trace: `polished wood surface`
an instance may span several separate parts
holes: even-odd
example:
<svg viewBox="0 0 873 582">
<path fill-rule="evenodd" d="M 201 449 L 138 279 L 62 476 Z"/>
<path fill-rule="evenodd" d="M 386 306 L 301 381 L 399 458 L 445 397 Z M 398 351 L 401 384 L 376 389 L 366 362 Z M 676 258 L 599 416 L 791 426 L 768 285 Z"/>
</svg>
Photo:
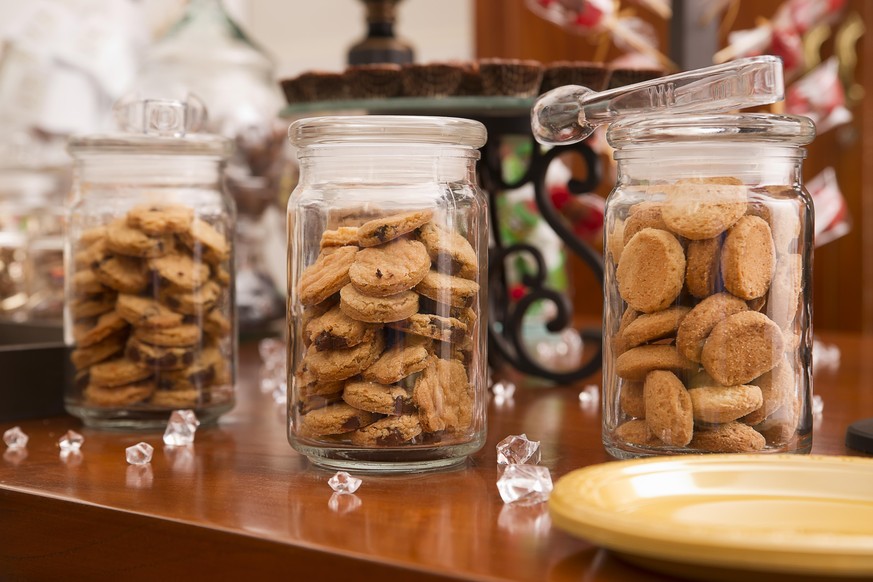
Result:
<svg viewBox="0 0 873 582">
<path fill-rule="evenodd" d="M 609 460 L 600 442 L 600 416 L 598 408 L 583 408 L 577 399 L 581 386 L 544 388 L 520 387 L 511 403 L 489 405 L 489 434 L 486 446 L 458 471 L 403 476 L 367 476 L 355 496 L 333 496 L 326 482 L 332 473 L 314 468 L 287 445 L 283 415 L 257 385 L 259 362 L 254 344 L 242 347 L 239 404 L 215 427 L 200 429 L 192 449 L 163 448 L 160 433 L 102 432 L 80 428 L 78 421 L 68 417 L 18 423 L 30 437 L 26 459 L 7 452 L 0 462 L 0 580 L 36 580 L 179 579 L 184 575 L 211 576 L 216 580 L 267 579 L 284 575 L 296 580 L 480 580 L 557 581 L 606 580 L 662 581 L 668 579 L 627 564 L 607 552 L 551 527 L 545 506 L 525 507 L 503 506 L 497 491 L 496 443 L 506 435 L 523 433 L 542 442 L 543 460 L 555 479 L 576 468 Z M 820 338 L 841 348 L 841 366 L 836 372 L 819 367 L 815 388 L 824 399 L 824 415 L 816 429 L 813 453 L 856 454 L 844 447 L 845 428 L 852 420 L 873 416 L 873 338 L 825 334 Z M 80 430 L 86 439 L 79 461 L 61 462 L 55 441 L 69 428 Z M 156 446 L 152 466 L 134 467 L 126 464 L 123 449 L 142 440 Z"/>
</svg>

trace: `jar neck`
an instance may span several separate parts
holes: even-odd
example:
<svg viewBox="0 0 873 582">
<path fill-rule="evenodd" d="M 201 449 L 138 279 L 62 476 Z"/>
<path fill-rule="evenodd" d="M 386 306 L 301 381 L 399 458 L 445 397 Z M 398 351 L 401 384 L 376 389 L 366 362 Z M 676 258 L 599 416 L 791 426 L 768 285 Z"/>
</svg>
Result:
<svg viewBox="0 0 873 582">
<path fill-rule="evenodd" d="M 479 158 L 479 151 L 470 148 L 458 146 L 430 146 L 397 144 L 383 145 L 344 145 L 312 145 L 299 151 L 300 169 L 300 186 L 309 186 L 321 183 L 377 184 L 442 183 L 476 183 L 476 162 Z"/>
<path fill-rule="evenodd" d="M 125 156 L 101 155 L 76 159 L 74 169 L 76 178 L 80 185 L 90 184 L 104 186 L 117 184 L 122 187 L 184 187 L 195 186 L 219 189 L 221 181 L 224 162 L 220 159 L 200 156 Z"/>
<path fill-rule="evenodd" d="M 746 183 L 775 184 L 786 185 L 800 183 L 802 162 L 806 152 L 803 148 L 773 144 L 725 143 L 702 143 L 664 144 L 626 147 L 615 151 L 614 156 L 618 164 L 618 184 L 625 184 L 633 182 L 670 181 L 691 177 L 735 177 Z"/>
</svg>

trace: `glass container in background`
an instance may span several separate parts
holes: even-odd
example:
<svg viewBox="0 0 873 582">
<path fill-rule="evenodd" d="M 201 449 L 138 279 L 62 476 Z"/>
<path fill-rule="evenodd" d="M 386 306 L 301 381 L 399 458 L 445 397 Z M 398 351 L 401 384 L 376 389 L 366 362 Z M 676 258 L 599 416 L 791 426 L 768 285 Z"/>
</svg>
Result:
<svg viewBox="0 0 873 582">
<path fill-rule="evenodd" d="M 181 20 L 148 50 L 133 90 L 150 97 L 183 98 L 189 91 L 204 100 L 209 112 L 206 130 L 231 138 L 236 146 L 225 172 L 226 185 L 237 206 L 237 269 L 236 280 L 240 327 L 242 331 L 258 331 L 284 314 L 281 282 L 282 266 L 268 263 L 265 246 L 267 241 L 286 238 L 273 233 L 284 229 L 279 208 L 283 178 L 289 167 L 285 146 L 284 126 L 276 117 L 284 101 L 274 77 L 274 64 L 226 13 L 220 0 L 192 0 Z"/>
<path fill-rule="evenodd" d="M 233 146 L 227 138 L 197 132 L 206 114 L 198 100 L 186 102 L 163 100 L 126 101 L 115 106 L 122 132 L 74 137 L 68 145 L 76 167 L 65 250 L 66 270 L 65 341 L 71 349 L 72 372 L 65 396 L 66 409 L 89 426 L 117 428 L 163 428 L 172 410 L 193 409 L 202 422 L 213 421 L 232 407 L 236 362 L 236 320 L 234 295 L 233 204 L 222 188 L 222 168 Z"/>
<path fill-rule="evenodd" d="M 311 118 L 294 122 L 289 129 L 290 142 L 299 149 L 300 181 L 288 205 L 289 252 L 288 263 L 289 323 L 288 386 L 289 442 L 317 465 L 358 470 L 417 471 L 457 465 L 483 445 L 485 433 L 486 386 L 486 287 L 488 231 L 487 202 L 476 181 L 476 163 L 487 134 L 479 122 L 451 118 L 373 116 Z"/>
<path fill-rule="evenodd" d="M 807 453 L 811 449 L 812 343 L 811 290 L 813 214 L 811 198 L 802 185 L 801 168 L 805 145 L 814 138 L 814 127 L 808 118 L 765 114 L 691 115 L 622 119 L 610 125 L 607 135 L 618 163 L 618 182 L 607 200 L 604 322 L 603 441 L 608 452 L 617 458 L 676 453 L 779 452 Z"/>
</svg>

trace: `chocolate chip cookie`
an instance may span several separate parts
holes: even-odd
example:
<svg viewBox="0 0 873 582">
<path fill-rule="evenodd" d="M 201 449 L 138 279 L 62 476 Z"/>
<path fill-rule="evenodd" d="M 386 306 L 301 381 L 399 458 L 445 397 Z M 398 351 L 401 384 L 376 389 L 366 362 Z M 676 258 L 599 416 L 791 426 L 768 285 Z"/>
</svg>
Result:
<svg viewBox="0 0 873 582">
<path fill-rule="evenodd" d="M 369 247 L 379 245 L 397 238 L 413 231 L 431 220 L 434 213 L 430 210 L 418 210 L 374 219 L 361 225 L 358 230 L 358 241 L 361 247 Z"/>
<path fill-rule="evenodd" d="M 358 252 L 358 248 L 353 246 L 345 246 L 328 255 L 322 253 L 313 264 L 308 267 L 302 274 L 298 285 L 298 294 L 300 302 L 305 306 L 309 306 L 317 304 L 338 292 L 350 283 L 349 274 L 349 269 L 353 263 Z"/>
<path fill-rule="evenodd" d="M 445 360 L 434 357 L 418 378 L 413 389 L 413 401 L 419 411 L 419 419 L 424 430 L 428 432 L 444 431 L 459 432 L 468 429 L 472 422 L 473 400 L 465 367 L 456 360 Z"/>
<path fill-rule="evenodd" d="M 418 241 L 400 238 L 383 245 L 363 249 L 357 253 L 348 273 L 351 283 L 363 294 L 375 297 L 384 297 L 396 294 L 413 288 L 427 275 L 431 265 L 431 260 L 424 245 Z"/>
</svg>

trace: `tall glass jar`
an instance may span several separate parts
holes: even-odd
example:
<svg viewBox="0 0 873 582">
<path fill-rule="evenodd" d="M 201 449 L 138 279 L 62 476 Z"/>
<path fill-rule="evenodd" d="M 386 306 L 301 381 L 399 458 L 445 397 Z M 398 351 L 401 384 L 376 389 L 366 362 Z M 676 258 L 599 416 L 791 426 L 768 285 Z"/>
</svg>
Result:
<svg viewBox="0 0 873 582">
<path fill-rule="evenodd" d="M 801 180 L 802 147 L 814 138 L 814 126 L 807 118 L 765 114 L 625 118 L 610 126 L 607 135 L 618 163 L 618 180 L 607 201 L 605 247 L 603 443 L 610 455 L 620 458 L 661 454 L 745 452 L 807 452 L 811 449 L 812 335 L 811 297 L 813 206 Z"/>
<path fill-rule="evenodd" d="M 195 101 L 144 100 L 115 107 L 124 132 L 71 138 L 68 149 L 76 162 L 65 252 L 66 273 L 65 338 L 71 349 L 72 377 L 66 393 L 66 409 L 92 427 L 144 428 L 164 426 L 172 410 L 193 408 L 201 422 L 212 421 L 232 407 L 236 356 L 236 324 L 233 277 L 233 204 L 221 187 L 222 167 L 232 148 L 228 139 L 208 134 L 186 133 L 196 128 L 204 113 Z"/>
<path fill-rule="evenodd" d="M 289 354 L 289 442 L 317 465 L 358 470 L 419 471 L 458 464 L 483 445 L 485 430 L 486 327 L 480 318 L 487 312 L 486 281 L 488 230 L 487 202 L 476 184 L 475 165 L 487 134 L 479 122 L 451 118 L 374 116 L 313 118 L 296 121 L 289 129 L 290 142 L 299 149 L 300 181 L 289 201 Z"/>
</svg>

